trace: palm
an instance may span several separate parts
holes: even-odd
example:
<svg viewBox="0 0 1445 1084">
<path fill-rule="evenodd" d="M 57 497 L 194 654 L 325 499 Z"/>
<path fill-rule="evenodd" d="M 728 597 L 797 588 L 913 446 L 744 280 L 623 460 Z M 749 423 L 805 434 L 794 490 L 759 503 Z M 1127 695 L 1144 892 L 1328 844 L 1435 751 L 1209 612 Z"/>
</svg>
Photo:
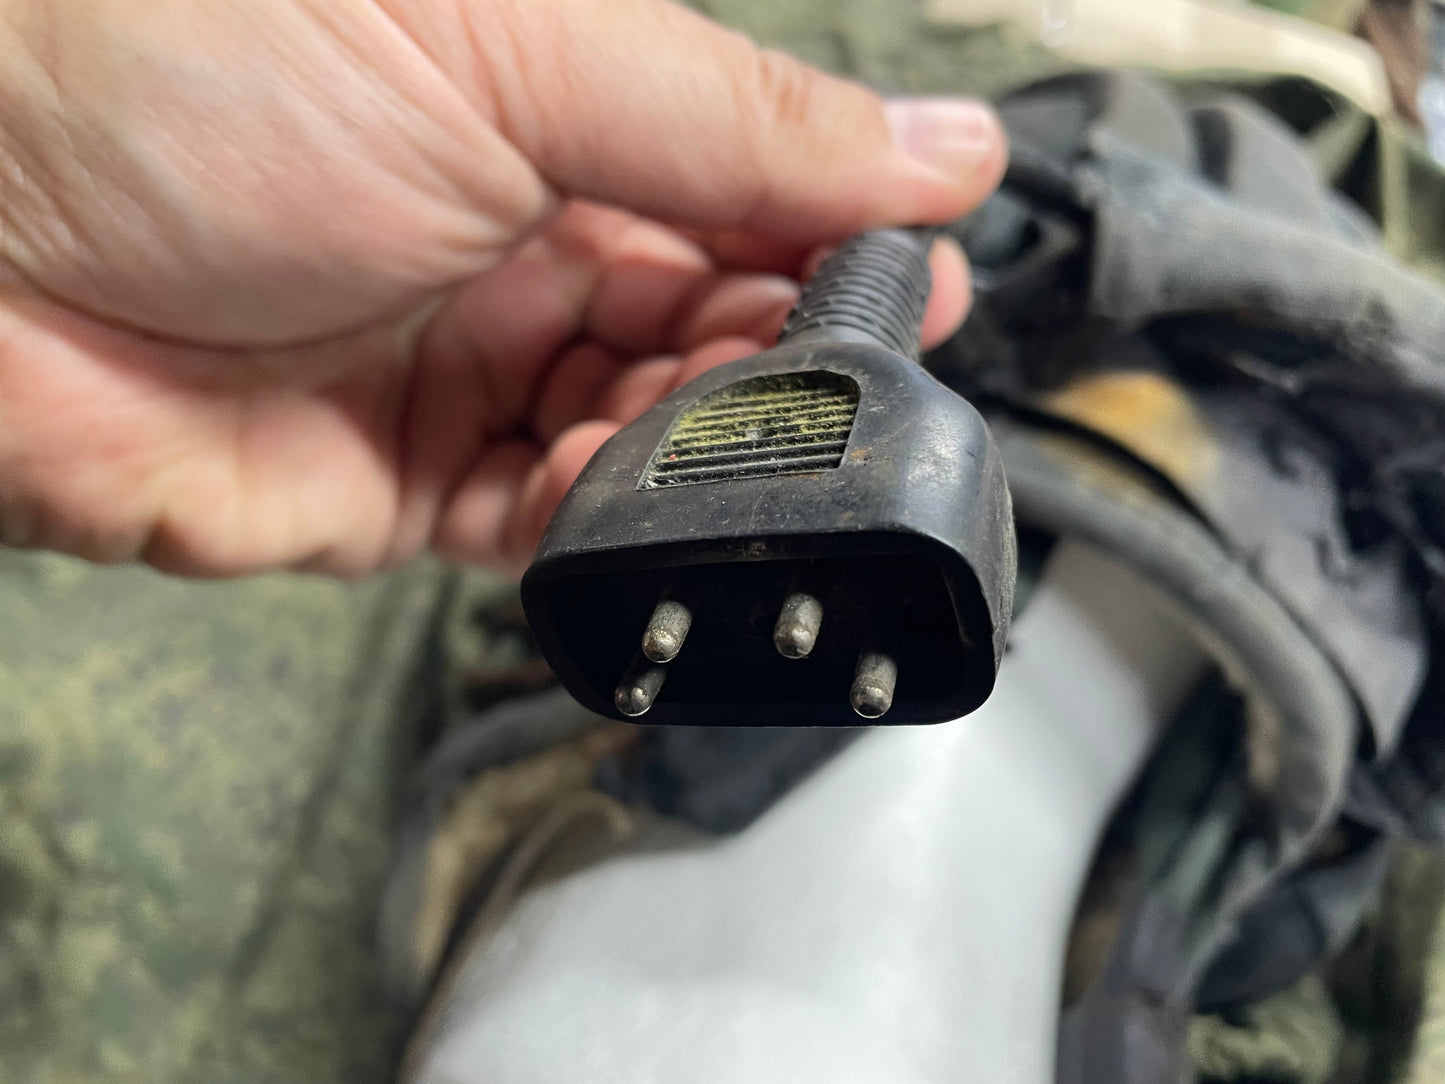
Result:
<svg viewBox="0 0 1445 1084">
<path fill-rule="evenodd" d="M 166 568 L 221 573 L 283 563 L 356 572 L 432 545 L 469 558 L 514 565 L 525 558 L 570 477 L 610 433 L 701 368 L 750 352 L 775 331 L 795 293 L 790 281 L 768 275 L 717 272 L 700 251 L 668 231 L 615 212 L 579 205 L 513 260 L 471 282 L 414 335 L 395 321 L 310 346 L 239 351 L 171 344 L 121 330 L 35 296 L 12 296 L 0 380 L 13 466 L 7 477 L 25 480 L 7 503 L 32 509 L 11 522 L 11 543 L 21 529 L 44 532 L 46 543 L 108 559 L 144 558 Z"/>
<path fill-rule="evenodd" d="M 333 347 L 238 356 L 203 348 L 165 345 L 93 321 L 44 299 L 12 299 L 3 314 L 5 346 L 0 357 L 0 412 L 4 435 L 5 543 L 58 548 L 100 560 L 148 559 L 167 568 L 220 573 L 315 560 L 347 567 L 345 532 L 395 506 L 398 425 L 385 384 L 405 378 L 398 367 L 382 364 L 387 348 L 381 336 L 367 335 Z M 344 350 L 355 350 L 357 367 L 345 376 L 323 377 L 324 366 Z"/>
<path fill-rule="evenodd" d="M 525 560 L 566 486 L 606 436 L 700 369 L 754 350 L 776 331 L 796 288 L 778 275 L 718 269 L 705 248 L 638 217 L 562 199 L 580 191 L 669 212 L 757 253 L 746 229 L 814 238 L 887 214 L 934 216 L 982 196 L 992 178 L 961 187 L 891 150 L 875 103 L 860 90 L 832 87 L 818 109 L 847 105 L 872 126 L 829 171 L 794 163 L 803 216 L 768 189 L 778 180 L 723 145 L 662 138 L 631 155 L 561 137 L 594 102 L 575 93 L 580 71 L 611 89 L 618 73 L 601 40 L 628 54 L 635 43 L 609 4 L 519 5 L 490 0 L 455 5 L 161 0 L 144 14 L 113 0 L 58 7 L 37 1 L 32 20 L 13 19 L 25 48 L 0 35 L 0 403 L 0 543 L 52 547 L 102 560 L 142 559 L 191 574 L 229 574 L 282 565 L 358 573 L 434 546 L 452 555 L 514 567 Z M 684 45 L 695 38 L 717 62 L 758 77 L 732 89 L 787 94 L 799 72 L 776 60 L 759 69 L 748 47 L 681 11 L 637 0 L 632 19 L 671 42 L 656 55 L 683 82 L 702 70 Z M 452 45 L 507 42 L 487 20 L 515 34 L 530 19 L 548 54 L 534 71 Z M 967 292 L 960 256 L 938 259 L 931 336 L 957 323 Z M 794 246 L 768 255 L 795 270 L 804 253 Z M 895 179 L 896 198 L 869 183 L 869 169 Z M 615 93 L 640 111 L 668 100 Z M 807 141 L 784 130 L 772 135 L 789 150 Z M 765 137 L 740 127 L 737 141 Z"/>
</svg>

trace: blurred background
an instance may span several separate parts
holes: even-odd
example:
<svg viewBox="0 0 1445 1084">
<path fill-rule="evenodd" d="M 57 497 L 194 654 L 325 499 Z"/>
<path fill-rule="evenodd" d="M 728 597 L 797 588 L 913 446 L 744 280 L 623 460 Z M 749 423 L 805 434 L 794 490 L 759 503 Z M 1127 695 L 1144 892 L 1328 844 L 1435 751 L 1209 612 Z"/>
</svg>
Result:
<svg viewBox="0 0 1445 1084">
<path fill-rule="evenodd" d="M 100 569 L 55 556 L 0 551 L 0 1079 L 53 1084 L 87 1081 L 369 1082 L 389 1079 L 421 1008 L 398 987 L 377 940 L 378 916 L 408 805 L 418 800 L 411 771 L 421 753 L 474 713 L 550 682 L 530 643 L 512 584 L 424 560 L 393 574 L 350 586 L 297 574 L 221 584 L 182 583 L 136 568 Z M 999 93 L 1042 76 L 1099 64 L 1269 84 L 1281 75 L 1318 82 L 1346 102 L 1336 134 L 1355 156 L 1368 143 L 1374 166 L 1355 186 L 1391 253 L 1445 282 L 1445 3 L 1428 0 L 1279 0 L 1267 5 L 1189 0 L 697 0 L 698 9 L 763 41 L 892 93 Z M 1401 850 L 1363 932 L 1340 960 L 1243 1014 L 1200 1018 L 1190 1042 L 1207 1080 L 1445 1084 L 1445 868 L 1437 854 L 1414 846 Z M 586 778 L 591 753 L 572 751 L 522 788 L 473 792 L 467 822 L 439 845 L 445 858 L 417 943 L 436 952 L 468 883 L 544 799 Z"/>
</svg>

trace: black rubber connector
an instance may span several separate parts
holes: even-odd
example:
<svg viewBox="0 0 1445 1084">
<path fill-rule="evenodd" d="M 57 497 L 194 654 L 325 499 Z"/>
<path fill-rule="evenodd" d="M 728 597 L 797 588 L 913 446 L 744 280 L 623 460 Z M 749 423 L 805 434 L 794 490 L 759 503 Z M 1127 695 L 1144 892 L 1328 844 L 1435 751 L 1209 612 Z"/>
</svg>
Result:
<svg viewBox="0 0 1445 1084">
<path fill-rule="evenodd" d="M 604 715 L 662 723 L 787 726 L 941 722 L 978 708 L 993 688 L 1012 608 L 1016 553 L 1011 506 L 997 451 L 981 415 L 917 364 L 921 322 L 928 295 L 930 230 L 887 230 L 856 237 L 830 256 L 807 287 L 776 348 L 705 373 L 614 436 L 593 458 L 561 504 L 523 581 L 523 601 L 539 645 L 565 686 L 582 704 Z"/>
</svg>

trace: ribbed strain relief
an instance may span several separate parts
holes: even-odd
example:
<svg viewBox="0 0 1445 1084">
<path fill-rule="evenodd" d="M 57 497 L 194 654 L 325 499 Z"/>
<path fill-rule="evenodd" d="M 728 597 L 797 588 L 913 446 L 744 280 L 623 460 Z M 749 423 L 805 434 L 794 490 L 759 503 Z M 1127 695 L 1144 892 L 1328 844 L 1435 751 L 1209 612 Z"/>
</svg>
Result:
<svg viewBox="0 0 1445 1084">
<path fill-rule="evenodd" d="M 799 301 L 786 322 L 779 338 L 779 345 L 803 341 L 871 341 L 910 359 L 918 360 L 922 320 L 931 284 L 928 256 L 935 230 L 929 229 L 885 229 L 857 235 L 828 257 L 804 290 Z"/>
</svg>

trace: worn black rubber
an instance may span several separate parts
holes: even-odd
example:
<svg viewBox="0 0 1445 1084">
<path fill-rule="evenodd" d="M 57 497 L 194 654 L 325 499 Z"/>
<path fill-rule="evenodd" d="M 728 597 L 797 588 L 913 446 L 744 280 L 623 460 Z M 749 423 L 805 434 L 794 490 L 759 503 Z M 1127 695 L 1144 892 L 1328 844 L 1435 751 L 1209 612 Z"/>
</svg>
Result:
<svg viewBox="0 0 1445 1084">
<path fill-rule="evenodd" d="M 780 335 L 779 345 L 810 342 L 860 342 L 878 345 L 914 361 L 919 359 L 921 323 L 931 286 L 928 254 L 937 230 L 930 228 L 876 230 L 855 236 L 830 255 L 807 285 Z"/>
</svg>

